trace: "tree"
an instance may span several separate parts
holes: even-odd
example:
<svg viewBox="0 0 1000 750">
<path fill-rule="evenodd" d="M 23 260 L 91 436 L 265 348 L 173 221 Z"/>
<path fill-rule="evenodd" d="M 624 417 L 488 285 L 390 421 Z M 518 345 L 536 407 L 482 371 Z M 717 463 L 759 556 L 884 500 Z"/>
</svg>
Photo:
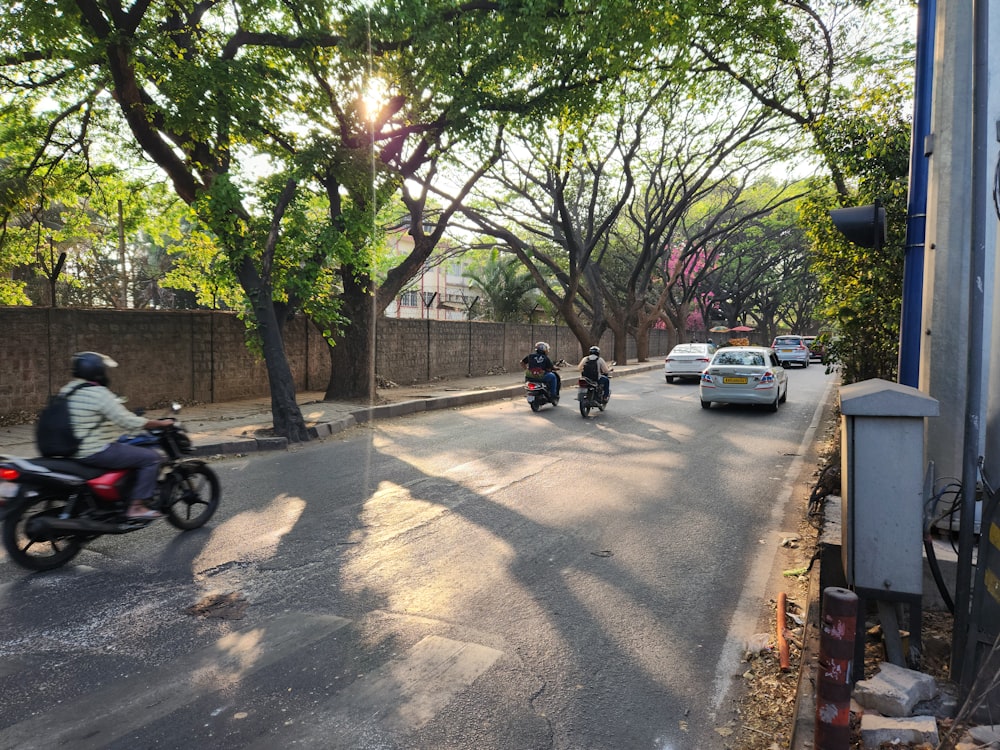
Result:
<svg viewBox="0 0 1000 750">
<path fill-rule="evenodd" d="M 466 270 L 465 275 L 470 281 L 472 287 L 480 296 L 480 301 L 477 305 L 475 317 L 498 322 L 518 323 L 530 321 L 532 312 L 536 304 L 537 290 L 534 279 L 516 258 L 495 251 L 490 253 L 480 268 Z"/>
</svg>

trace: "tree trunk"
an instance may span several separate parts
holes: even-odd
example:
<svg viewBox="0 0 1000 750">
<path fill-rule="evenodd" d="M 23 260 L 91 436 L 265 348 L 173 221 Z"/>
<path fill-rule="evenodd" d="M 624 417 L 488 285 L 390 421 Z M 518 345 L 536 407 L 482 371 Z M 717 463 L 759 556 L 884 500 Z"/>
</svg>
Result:
<svg viewBox="0 0 1000 750">
<path fill-rule="evenodd" d="M 650 325 L 643 315 L 640 319 L 640 324 L 636 330 L 635 335 L 637 355 L 637 362 L 648 362 L 649 354 Z"/>
<path fill-rule="evenodd" d="M 262 283 L 253 266 L 252 260 L 245 258 L 239 272 L 240 281 L 253 306 L 269 381 L 273 427 L 275 434 L 285 437 L 292 443 L 304 442 L 310 439 L 302 414 L 295 397 L 296 391 L 294 381 L 284 347 L 281 329 L 271 298 L 270 288 Z"/>
<path fill-rule="evenodd" d="M 331 367 L 330 379 L 324 396 L 326 400 L 344 399 L 359 400 L 374 403 L 376 396 L 375 369 L 375 331 L 378 315 L 373 294 L 368 291 L 371 287 L 366 278 L 357 279 L 350 272 L 342 274 L 344 286 L 342 312 L 350 322 L 329 348 Z"/>
</svg>

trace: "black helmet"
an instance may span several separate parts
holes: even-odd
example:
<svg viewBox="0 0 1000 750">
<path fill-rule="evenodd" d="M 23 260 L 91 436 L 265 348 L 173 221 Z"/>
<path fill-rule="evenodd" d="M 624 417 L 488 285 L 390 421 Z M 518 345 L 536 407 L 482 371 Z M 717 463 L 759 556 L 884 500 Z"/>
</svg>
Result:
<svg viewBox="0 0 1000 750">
<path fill-rule="evenodd" d="M 595 345 L 596 346 L 591 346 L 589 350 L 589 353 L 593 355 L 600 355 L 600 349 L 599 347 Z"/>
<path fill-rule="evenodd" d="M 108 356 L 95 352 L 79 352 L 73 355 L 72 360 L 71 373 L 73 377 L 95 382 L 107 387 L 109 383 L 107 369 L 117 367 L 117 363 Z"/>
</svg>

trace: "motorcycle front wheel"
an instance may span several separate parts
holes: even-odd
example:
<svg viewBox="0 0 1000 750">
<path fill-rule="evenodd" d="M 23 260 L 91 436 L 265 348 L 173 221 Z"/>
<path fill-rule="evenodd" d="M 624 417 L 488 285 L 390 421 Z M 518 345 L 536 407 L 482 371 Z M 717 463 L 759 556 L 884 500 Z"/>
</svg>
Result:
<svg viewBox="0 0 1000 750">
<path fill-rule="evenodd" d="M 183 530 L 189 530 L 201 527 L 212 517 L 218 506 L 221 494 L 219 481 L 216 474 L 209 467 L 202 465 L 193 467 L 179 467 L 165 478 L 161 496 L 161 509 L 166 515 L 167 521 L 176 528 Z"/>
<path fill-rule="evenodd" d="M 79 553 L 83 541 L 77 536 L 63 532 L 47 531 L 40 528 L 41 523 L 45 517 L 57 517 L 64 514 L 68 504 L 66 498 L 47 495 L 39 495 L 18 504 L 7 513 L 3 526 L 3 542 L 8 554 L 15 563 L 29 570 L 41 571 L 55 569 L 67 563 Z"/>
</svg>

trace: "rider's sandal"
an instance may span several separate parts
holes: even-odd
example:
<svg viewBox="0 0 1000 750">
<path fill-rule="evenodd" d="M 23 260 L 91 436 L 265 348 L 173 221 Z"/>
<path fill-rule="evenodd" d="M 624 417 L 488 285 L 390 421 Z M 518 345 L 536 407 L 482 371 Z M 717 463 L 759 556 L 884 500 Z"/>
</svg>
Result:
<svg viewBox="0 0 1000 750">
<path fill-rule="evenodd" d="M 163 517 L 163 514 L 158 511 L 140 506 L 137 508 L 130 508 L 126 513 L 126 518 L 129 520 L 155 520 Z"/>
</svg>

